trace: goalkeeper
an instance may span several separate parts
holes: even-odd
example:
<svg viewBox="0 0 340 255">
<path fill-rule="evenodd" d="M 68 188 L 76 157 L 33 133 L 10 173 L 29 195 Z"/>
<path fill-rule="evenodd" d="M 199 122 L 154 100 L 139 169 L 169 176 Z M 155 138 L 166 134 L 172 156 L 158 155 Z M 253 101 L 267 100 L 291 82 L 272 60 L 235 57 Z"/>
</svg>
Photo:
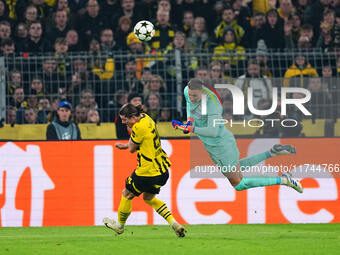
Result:
<svg viewBox="0 0 340 255">
<path fill-rule="evenodd" d="M 303 188 L 299 182 L 291 178 L 289 174 L 283 173 L 281 177 L 258 176 L 243 177 L 242 170 L 248 167 L 253 166 L 268 158 L 281 155 L 295 154 L 295 148 L 290 145 L 275 145 L 268 151 L 245 158 L 239 160 L 239 153 L 234 136 L 224 125 L 215 125 L 213 120 L 222 119 L 222 104 L 217 94 L 214 90 L 197 78 L 192 78 L 184 90 L 186 102 L 188 119 L 186 124 L 176 120 L 172 120 L 173 127 L 181 130 L 185 133 L 195 133 L 203 143 L 205 148 L 209 154 L 214 163 L 222 169 L 228 169 L 228 171 L 221 171 L 228 179 L 233 187 L 239 191 L 251 188 L 273 185 L 285 185 L 290 187 L 301 193 L 303 192 Z M 203 116 L 202 109 L 201 100 L 203 93 L 206 96 L 207 114 Z"/>
</svg>

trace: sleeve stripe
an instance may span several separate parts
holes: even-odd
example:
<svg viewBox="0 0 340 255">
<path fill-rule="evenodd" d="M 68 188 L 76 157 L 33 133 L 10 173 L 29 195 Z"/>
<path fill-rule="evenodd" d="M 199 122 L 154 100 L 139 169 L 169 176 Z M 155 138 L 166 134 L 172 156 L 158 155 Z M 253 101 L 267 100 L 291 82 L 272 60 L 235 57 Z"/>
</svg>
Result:
<svg viewBox="0 0 340 255">
<path fill-rule="evenodd" d="M 141 144 L 139 143 L 138 143 L 135 141 L 134 141 L 132 137 L 130 137 L 131 141 L 136 144 L 139 145 Z"/>
</svg>

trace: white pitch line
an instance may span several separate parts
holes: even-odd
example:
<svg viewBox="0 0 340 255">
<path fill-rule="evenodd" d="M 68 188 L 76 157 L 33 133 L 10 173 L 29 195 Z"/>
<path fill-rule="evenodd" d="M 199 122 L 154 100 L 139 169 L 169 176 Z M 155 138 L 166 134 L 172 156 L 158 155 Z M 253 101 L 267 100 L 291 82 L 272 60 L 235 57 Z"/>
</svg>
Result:
<svg viewBox="0 0 340 255">
<path fill-rule="evenodd" d="M 76 235 L 78 234 L 70 235 L 52 235 L 54 234 L 46 235 L 8 235 L 0 235 L 0 241 L 1 239 L 10 238 L 21 238 L 26 239 L 43 238 L 41 239 L 48 238 L 55 238 L 72 237 L 106 237 L 115 236 L 115 234 L 111 233 L 113 234 L 101 234 L 83 235 Z"/>
</svg>

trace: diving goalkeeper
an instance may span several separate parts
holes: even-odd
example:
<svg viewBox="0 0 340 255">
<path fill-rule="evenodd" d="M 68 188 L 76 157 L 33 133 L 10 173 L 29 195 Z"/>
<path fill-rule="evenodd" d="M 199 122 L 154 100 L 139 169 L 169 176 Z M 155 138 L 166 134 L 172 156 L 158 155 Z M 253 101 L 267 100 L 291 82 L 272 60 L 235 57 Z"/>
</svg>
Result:
<svg viewBox="0 0 340 255">
<path fill-rule="evenodd" d="M 222 119 L 222 112 L 223 110 L 221 102 L 214 90 L 205 84 L 200 79 L 192 78 L 184 90 L 187 109 L 187 123 L 185 124 L 176 120 L 172 120 L 173 127 L 181 130 L 185 133 L 194 133 L 199 137 L 214 163 L 222 169 L 231 169 L 228 171 L 221 171 L 228 179 L 233 187 L 239 191 L 251 188 L 273 185 L 285 185 L 294 189 L 300 193 L 304 192 L 302 186 L 297 180 L 292 179 L 288 173 L 283 173 L 281 177 L 257 176 L 244 177 L 241 170 L 255 165 L 268 158 L 280 155 L 296 154 L 295 148 L 290 145 L 284 145 L 276 144 L 268 151 L 245 158 L 239 160 L 239 153 L 234 136 L 224 125 L 215 125 L 213 120 Z M 202 94 L 206 95 L 207 114 L 203 115 L 201 103 Z"/>
</svg>

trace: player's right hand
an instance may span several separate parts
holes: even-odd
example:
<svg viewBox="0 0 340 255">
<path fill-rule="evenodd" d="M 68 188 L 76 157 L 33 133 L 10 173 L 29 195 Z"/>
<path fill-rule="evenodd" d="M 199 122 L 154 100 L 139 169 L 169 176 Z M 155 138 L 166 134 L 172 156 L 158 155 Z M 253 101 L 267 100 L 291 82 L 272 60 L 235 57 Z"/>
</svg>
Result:
<svg viewBox="0 0 340 255">
<path fill-rule="evenodd" d="M 117 143 L 116 142 L 115 147 L 122 150 L 127 149 L 128 149 L 128 145 L 125 143 Z"/>
</svg>

